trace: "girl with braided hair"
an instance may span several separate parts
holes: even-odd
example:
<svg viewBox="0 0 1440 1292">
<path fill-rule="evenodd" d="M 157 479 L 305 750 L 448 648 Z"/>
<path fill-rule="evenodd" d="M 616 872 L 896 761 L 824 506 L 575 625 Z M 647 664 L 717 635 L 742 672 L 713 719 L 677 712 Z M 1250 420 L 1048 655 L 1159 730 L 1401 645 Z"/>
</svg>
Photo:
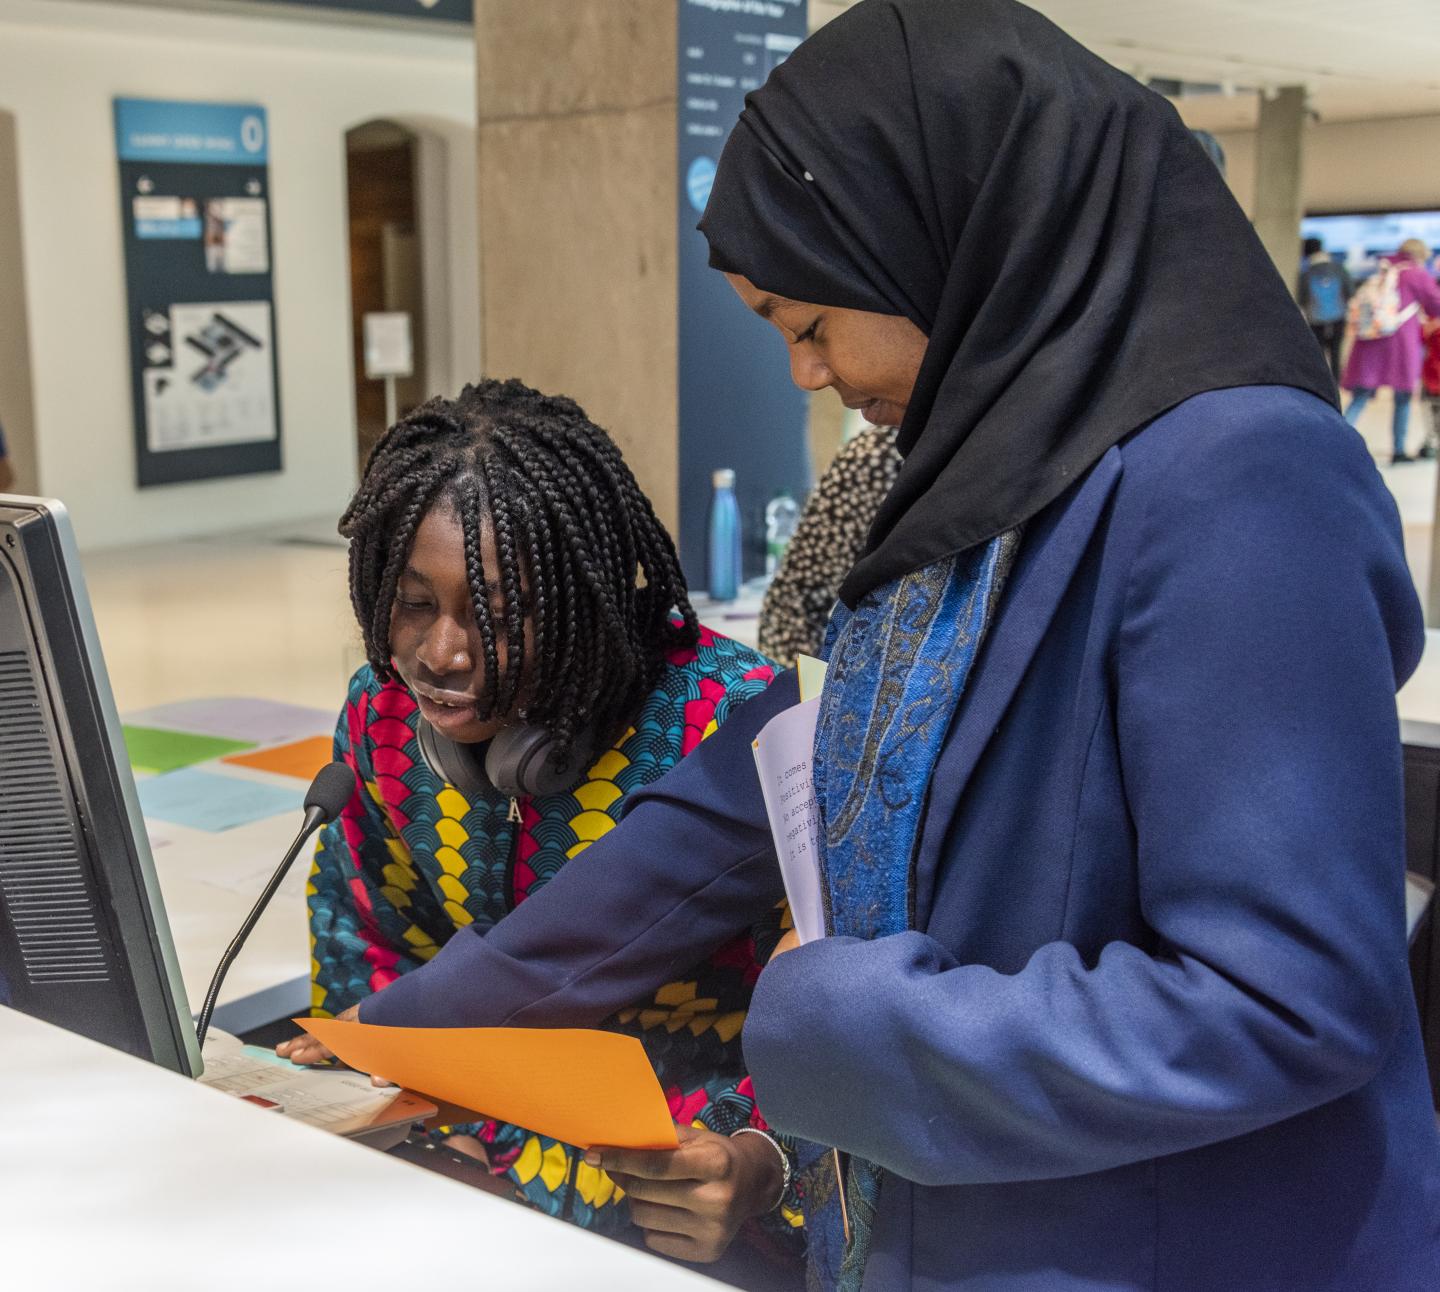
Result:
<svg viewBox="0 0 1440 1292">
<path fill-rule="evenodd" d="M 389 985 L 508 919 L 564 866 L 614 826 L 631 791 L 653 782 L 773 679 L 763 657 L 696 624 L 673 545 L 613 442 L 569 399 L 541 394 L 515 381 L 486 380 L 452 400 L 432 399 L 389 430 L 377 444 L 339 529 L 350 541 L 350 589 L 368 660 L 353 677 L 335 737 L 335 757 L 354 768 L 361 787 L 319 842 L 308 890 L 315 1013 L 389 1023 L 464 1026 L 463 1009 L 443 1019 L 371 1014 Z M 781 935 L 784 912 L 778 907 L 763 924 L 727 942 L 701 963 L 615 1014 L 604 1026 L 640 1037 L 669 1096 L 694 1187 L 667 1212 L 658 1246 L 692 1259 L 716 1259 L 744 1222 L 774 1211 L 766 1226 L 750 1226 L 760 1247 L 781 1257 L 799 1221 L 783 1147 L 765 1134 L 742 1064 L 738 1038 L 755 976 Z M 639 1241 L 623 1190 L 569 1147 L 519 1127 L 488 1122 L 462 1129 L 450 1142 L 482 1159 L 533 1205 L 582 1225 Z M 516 723 L 543 730 L 560 753 L 579 756 L 573 783 L 554 793 L 506 794 L 482 779 L 463 793 L 427 762 L 427 727 L 455 747 L 483 748 Z M 277 1049 L 302 1064 L 329 1057 L 315 1040 L 301 1036 Z"/>
</svg>

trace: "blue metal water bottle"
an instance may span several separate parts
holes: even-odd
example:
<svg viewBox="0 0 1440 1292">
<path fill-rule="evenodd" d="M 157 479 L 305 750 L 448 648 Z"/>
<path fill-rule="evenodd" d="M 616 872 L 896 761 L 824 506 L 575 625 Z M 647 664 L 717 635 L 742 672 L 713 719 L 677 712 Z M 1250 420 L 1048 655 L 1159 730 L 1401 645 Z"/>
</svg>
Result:
<svg viewBox="0 0 1440 1292">
<path fill-rule="evenodd" d="M 739 511 L 734 489 L 735 473 L 732 469 L 719 469 L 712 474 L 713 492 L 709 518 L 707 563 L 708 595 L 713 601 L 734 601 L 738 594 L 741 572 L 741 543 Z"/>
</svg>

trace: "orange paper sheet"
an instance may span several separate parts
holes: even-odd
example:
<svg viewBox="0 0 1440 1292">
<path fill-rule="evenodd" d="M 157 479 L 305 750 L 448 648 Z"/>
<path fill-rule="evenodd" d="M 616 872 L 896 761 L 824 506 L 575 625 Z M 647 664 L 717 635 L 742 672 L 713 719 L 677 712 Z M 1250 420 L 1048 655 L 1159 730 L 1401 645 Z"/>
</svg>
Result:
<svg viewBox="0 0 1440 1292">
<path fill-rule="evenodd" d="M 329 736 L 318 736 L 296 742 L 250 753 L 234 755 L 224 758 L 225 762 L 309 781 L 333 758 L 333 738 Z"/>
<path fill-rule="evenodd" d="M 598 1146 L 672 1150 L 679 1145 L 667 1102 L 644 1049 L 637 1038 L 596 1030 L 504 1028 L 398 1028 L 329 1019 L 294 1019 L 346 1063 L 360 1071 L 380 1075 L 412 1090 L 583 1148 Z"/>
</svg>

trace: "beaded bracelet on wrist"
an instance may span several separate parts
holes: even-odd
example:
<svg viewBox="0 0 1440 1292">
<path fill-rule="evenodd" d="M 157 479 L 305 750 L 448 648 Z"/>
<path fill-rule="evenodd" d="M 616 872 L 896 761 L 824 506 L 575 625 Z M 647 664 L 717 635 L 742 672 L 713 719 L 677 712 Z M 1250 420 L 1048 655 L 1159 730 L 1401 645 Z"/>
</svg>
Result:
<svg viewBox="0 0 1440 1292">
<path fill-rule="evenodd" d="M 781 1188 L 775 1204 L 767 1210 L 773 1211 L 778 1209 L 786 1199 L 790 1187 L 792 1172 L 789 1155 L 777 1140 L 768 1132 L 757 1127 L 741 1127 L 731 1133 L 731 1139 L 742 1135 L 751 1134 L 760 1136 L 774 1149 L 780 1160 L 783 1174 Z"/>
</svg>

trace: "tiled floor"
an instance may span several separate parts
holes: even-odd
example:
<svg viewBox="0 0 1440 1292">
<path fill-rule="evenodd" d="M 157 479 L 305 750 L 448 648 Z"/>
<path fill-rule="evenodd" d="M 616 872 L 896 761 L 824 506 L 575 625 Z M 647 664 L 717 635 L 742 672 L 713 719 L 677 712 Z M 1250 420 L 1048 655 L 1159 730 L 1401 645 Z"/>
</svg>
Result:
<svg viewBox="0 0 1440 1292">
<path fill-rule="evenodd" d="M 1363 416 L 1361 430 L 1399 507 L 1405 534 L 1407 556 L 1417 587 L 1424 596 L 1429 574 L 1432 523 L 1436 508 L 1437 464 L 1434 460 L 1391 467 L 1391 406 L 1388 396 L 1381 395 Z M 1413 411 L 1407 447 L 1413 454 L 1423 442 L 1424 432 L 1429 423 L 1428 411 L 1417 404 Z"/>
<path fill-rule="evenodd" d="M 1437 505 L 1437 464 L 1434 460 L 1391 467 L 1391 406 L 1388 396 L 1382 394 L 1364 414 L 1360 429 L 1399 508 L 1408 562 L 1422 602 L 1426 599 L 1431 563 L 1432 528 Z M 1419 670 L 1399 695 L 1399 708 L 1404 718 L 1440 724 L 1440 631 L 1433 627 L 1429 634 L 1429 648 Z M 1419 447 L 1428 421 L 1428 410 L 1417 405 L 1413 412 L 1407 449 L 1413 454 Z"/>
<path fill-rule="evenodd" d="M 364 658 L 349 604 L 345 550 L 333 536 L 333 521 L 318 521 L 313 525 L 294 525 L 280 541 L 273 535 L 245 535 L 84 554 L 83 561 L 98 630 L 120 713 L 174 700 L 219 695 L 256 695 L 339 710 L 350 673 Z"/>
</svg>

